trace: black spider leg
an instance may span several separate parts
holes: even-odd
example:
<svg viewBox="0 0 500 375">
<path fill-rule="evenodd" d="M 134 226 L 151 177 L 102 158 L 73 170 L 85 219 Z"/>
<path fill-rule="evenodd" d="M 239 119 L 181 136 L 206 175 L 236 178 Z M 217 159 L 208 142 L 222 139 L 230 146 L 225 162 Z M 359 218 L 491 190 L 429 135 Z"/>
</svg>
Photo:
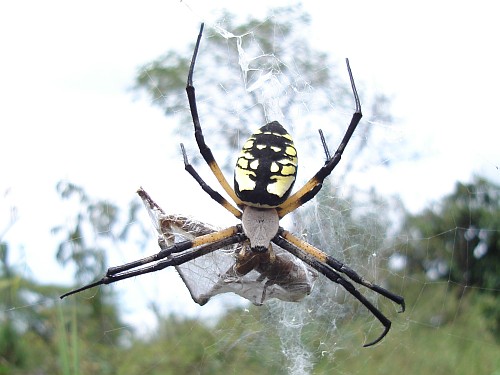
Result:
<svg viewBox="0 0 500 375">
<path fill-rule="evenodd" d="M 219 183 L 226 192 L 239 207 L 242 203 L 242 202 L 236 195 L 234 191 L 225 178 L 213 155 L 211 150 L 205 142 L 199 118 L 196 101 L 195 89 L 193 85 L 193 77 L 195 64 L 203 31 L 204 24 L 201 25 L 199 33 L 193 54 L 187 80 L 186 91 L 189 103 L 192 118 L 195 132 L 195 137 L 199 150 L 205 161 L 209 166 Z"/>
<path fill-rule="evenodd" d="M 212 188 L 207 184 L 205 182 L 189 162 L 183 143 L 180 144 L 184 162 L 185 169 L 198 183 L 205 192 L 214 200 L 235 216 L 236 218 L 241 219 L 242 215 L 242 212 L 229 203 L 222 195 Z"/>
<path fill-rule="evenodd" d="M 271 241 L 286 250 L 312 267 L 332 281 L 340 285 L 363 304 L 382 324 L 384 326 L 384 330 L 380 336 L 370 343 L 363 345 L 365 347 L 371 346 L 381 341 L 386 336 L 390 329 L 391 325 L 391 321 L 356 289 L 353 284 L 343 277 L 333 269 L 306 252 L 285 239 L 279 234 Z M 279 231 L 283 231 L 281 227 Z"/>
<path fill-rule="evenodd" d="M 326 162 L 331 159 L 331 155 L 326 142 L 322 129 L 318 129 L 320 136 L 321 140 L 324 150 L 326 158 Z"/>
<path fill-rule="evenodd" d="M 365 279 L 348 266 L 327 254 L 282 228 L 280 228 L 279 233 L 284 239 L 305 251 L 305 252 L 331 267 L 337 271 L 342 273 L 349 277 L 353 281 L 370 289 L 398 304 L 402 307 L 399 312 L 405 312 L 405 305 L 404 298 L 389 291 Z"/>
<path fill-rule="evenodd" d="M 205 244 L 195 248 L 189 246 L 190 241 L 186 241 L 180 242 L 169 247 L 152 256 L 120 266 L 109 268 L 104 277 L 99 280 L 77 289 L 73 290 L 62 295 L 61 299 L 73 294 L 101 285 L 105 285 L 133 277 L 149 273 L 158 271 L 171 266 L 177 266 L 190 261 L 224 247 L 232 245 L 246 240 L 247 239 L 242 230 L 228 237 L 221 240 Z M 132 269 L 152 262 L 156 262 L 155 264 L 131 270 Z M 174 253 L 181 253 L 176 255 L 171 255 Z"/>
<path fill-rule="evenodd" d="M 405 312 L 405 303 L 404 298 L 391 292 L 386 289 L 379 286 L 368 281 L 359 275 L 353 270 L 341 262 L 330 256 L 327 256 L 326 264 L 338 271 L 348 276 L 352 280 L 357 283 L 364 286 L 389 299 L 401 306 L 399 313 Z"/>
<path fill-rule="evenodd" d="M 351 121 L 345 134 L 337 149 L 332 157 L 327 159 L 324 165 L 304 186 L 285 201 L 278 210 L 279 212 L 280 218 L 294 210 L 310 200 L 321 190 L 323 181 L 328 177 L 340 161 L 343 153 L 362 117 L 361 106 L 348 58 L 346 62 L 355 103 L 355 111 L 351 119 Z M 328 157 L 330 153 L 321 132 L 320 134 L 324 148 L 325 153 Z"/>
</svg>

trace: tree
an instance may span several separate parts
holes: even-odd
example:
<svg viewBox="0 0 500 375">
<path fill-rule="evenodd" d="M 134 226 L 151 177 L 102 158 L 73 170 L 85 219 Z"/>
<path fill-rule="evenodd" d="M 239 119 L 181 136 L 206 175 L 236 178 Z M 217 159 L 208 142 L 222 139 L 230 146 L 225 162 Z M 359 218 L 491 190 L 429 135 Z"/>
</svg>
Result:
<svg viewBox="0 0 500 375">
<path fill-rule="evenodd" d="M 500 309 L 497 298 L 500 282 L 500 187 L 484 178 L 475 177 L 471 183 L 457 183 L 454 192 L 445 197 L 439 202 L 429 207 L 419 214 L 407 216 L 404 231 L 410 234 L 410 240 L 403 245 L 409 267 L 408 271 L 413 274 L 425 273 L 426 277 L 434 280 L 439 279 L 449 281 L 459 286 L 458 293 L 460 299 L 465 292 L 473 289 L 483 295 L 480 300 L 489 325 L 500 341 Z"/>
<path fill-rule="evenodd" d="M 223 14 L 213 31 L 206 28 L 197 58 L 194 79 L 201 122 L 211 149 L 217 151 L 216 156 L 227 171 L 232 170 L 233 158 L 222 159 L 224 150 L 232 152 L 239 148 L 238 140 L 244 140 L 255 128 L 273 120 L 281 121 L 295 138 L 311 143 L 317 156 L 322 157 L 323 153 L 316 127 L 324 129 L 329 147 L 335 149 L 344 133 L 354 110 L 353 96 L 345 66 L 335 66 L 325 52 L 314 50 L 307 38 L 307 30 L 310 20 L 300 7 L 273 9 L 265 19 L 251 18 L 241 25 L 232 14 Z M 167 116 L 176 116 L 180 118 L 179 134 L 188 139 L 187 144 L 193 144 L 193 129 L 185 91 L 186 81 L 193 49 L 192 45 L 181 54 L 171 51 L 140 69 L 136 81 L 135 89 L 147 92 L 153 104 L 163 109 Z M 387 112 L 388 98 L 377 94 L 372 101 L 366 99 L 366 94 L 360 93 L 367 118 L 372 121 L 391 121 Z M 343 167 L 348 170 L 365 147 L 373 126 L 359 126 L 349 148 L 351 152 Z M 332 326 L 331 300 L 320 311 Z M 328 244 L 327 250 L 331 249 L 333 244 L 338 244 L 339 238 L 332 238 L 331 232 L 322 232 Z M 361 237 L 361 230 L 350 228 L 354 239 L 354 232 Z M 381 151 L 372 161 L 383 157 Z M 344 249 L 350 246 L 340 246 L 336 249 Z M 301 221 L 300 214 L 294 218 Z M 197 35 L 193 32 L 193 43 Z M 362 250 L 368 252 L 372 247 Z"/>
<path fill-rule="evenodd" d="M 412 250 L 407 252 L 411 262 L 425 272 L 430 278 L 440 278 L 454 282 L 464 287 L 477 287 L 484 291 L 500 290 L 500 230 L 500 187 L 483 178 L 475 177 L 472 183 L 457 183 L 454 192 L 417 215 L 408 215 L 406 222 L 406 229 L 415 240 Z"/>
<path fill-rule="evenodd" d="M 16 207 L 10 207 L 10 220 L 6 227 L 0 232 L 0 374 L 9 374 L 12 369 L 25 367 L 30 360 L 29 353 L 30 348 L 26 341 L 19 339 L 28 332 L 38 340 L 49 341 L 51 337 L 51 328 L 45 323 L 43 311 L 47 309 L 45 304 L 52 305 L 49 301 L 56 292 L 57 288 L 49 285 L 40 285 L 22 275 L 16 264 L 12 263 L 10 258 L 11 248 L 8 242 L 4 241 L 3 237 L 17 221 Z M 26 306 L 30 304 L 38 305 L 39 309 L 24 309 L 16 307 Z"/>
<path fill-rule="evenodd" d="M 233 15 L 225 13 L 218 22 L 214 32 L 206 31 L 199 51 L 194 77 L 202 125 L 209 137 L 212 149 L 234 150 L 239 147 L 238 139 L 244 139 L 256 128 L 272 120 L 283 122 L 286 128 L 295 128 L 293 133 L 314 142 L 315 148 L 321 148 L 316 130 L 311 130 L 311 124 L 315 122 L 315 127 L 324 127 L 326 137 L 339 141 L 346 127 L 345 120 L 338 120 L 339 111 L 351 114 L 353 110 L 353 101 L 351 89 L 346 79 L 340 79 L 338 75 L 347 78 L 345 67 L 336 67 L 330 60 L 327 54 L 313 49 L 306 38 L 310 17 L 299 7 L 273 9 L 264 20 L 253 18 L 240 25 Z M 192 141 L 192 127 L 185 90 L 187 75 L 193 47 L 181 54 L 172 51 L 140 68 L 134 89 L 147 92 L 153 104 L 162 108 L 167 116 L 180 115 L 179 133 Z M 372 121 L 391 121 L 386 111 L 389 102 L 386 96 L 377 94 L 372 102 Z M 363 149 L 372 127 L 359 127 L 357 148 Z M 370 103 L 364 103 L 364 109 L 369 108 Z M 196 35 L 193 31 L 193 42 Z"/>
<path fill-rule="evenodd" d="M 60 181 L 57 185 L 57 190 L 63 200 L 76 200 L 80 210 L 75 213 L 74 220 L 68 221 L 52 229 L 52 233 L 59 236 L 64 235 L 58 247 L 56 255 L 56 260 L 64 266 L 74 262 L 75 270 L 75 279 L 78 284 L 87 283 L 99 277 L 106 271 L 107 265 L 105 253 L 105 247 L 117 242 L 126 240 L 129 232 L 134 225 L 140 227 L 144 242 L 148 236 L 148 232 L 136 219 L 136 213 L 140 206 L 135 199 L 129 204 L 128 215 L 122 219 L 122 212 L 120 208 L 106 199 L 101 199 L 89 196 L 83 188 L 67 181 Z M 93 238 L 93 242 L 88 241 Z"/>
<path fill-rule="evenodd" d="M 123 326 L 118 314 L 118 307 L 110 296 L 110 292 L 103 292 L 90 299 L 81 298 L 61 303 L 59 297 L 63 292 L 68 290 L 68 286 L 43 284 L 23 275 L 22 268 L 10 261 L 11 246 L 2 240 L 3 235 L 15 222 L 15 208 L 12 208 L 12 220 L 4 231 L 0 232 L 0 374 L 25 373 L 74 373 L 115 373 L 104 371 L 110 368 L 110 353 L 123 342 L 122 337 L 123 331 L 114 329 Z M 58 253 L 59 259 L 67 264 L 72 262 L 76 264 L 76 279 L 83 280 L 98 271 L 104 261 L 99 247 L 88 243 L 85 229 L 91 221 L 94 230 L 102 230 L 104 236 L 112 236 L 106 229 L 115 228 L 115 224 L 109 225 L 110 221 L 117 221 L 119 209 L 111 209 L 111 205 L 89 197 L 82 188 L 69 183 L 60 183 L 58 187 L 62 197 L 69 198 L 76 194 L 82 199 L 78 202 L 85 208 L 76 213 L 75 228 L 69 223 L 54 230 L 58 234 L 66 232 L 67 236 L 62 238 Z M 79 360 L 79 352 L 87 354 Z M 124 239 L 127 232 L 122 230 L 121 234 Z M 100 340 L 104 333 L 106 333 L 106 340 Z"/>
<path fill-rule="evenodd" d="M 129 203 L 128 214 L 124 215 L 123 210 L 109 200 L 90 196 L 83 188 L 67 181 L 60 181 L 56 187 L 61 198 L 76 203 L 79 210 L 75 210 L 74 218 L 54 228 L 51 232 L 61 238 L 56 255 L 58 262 L 65 266 L 72 265 L 75 269 L 75 280 L 77 288 L 103 276 L 108 266 L 106 252 L 120 242 L 128 241 L 131 228 L 138 228 L 141 237 L 138 241 L 138 246 L 145 246 L 150 233 L 136 218 L 136 211 L 141 207 L 136 200 Z M 63 313 L 61 318 L 70 329 L 65 328 L 59 339 L 67 342 L 64 346 L 73 346 L 72 350 L 76 351 L 79 346 L 63 336 L 77 337 L 80 342 L 81 350 L 87 353 L 79 365 L 79 370 L 83 373 L 97 372 L 106 373 L 115 364 L 109 358 L 123 342 L 123 336 L 127 331 L 115 329 L 124 326 L 119 315 L 118 304 L 111 288 L 104 288 L 89 299 L 75 298 L 66 298 L 62 304 Z M 105 332 L 106 340 L 97 340 Z M 68 286 L 63 291 L 68 292 Z"/>
</svg>

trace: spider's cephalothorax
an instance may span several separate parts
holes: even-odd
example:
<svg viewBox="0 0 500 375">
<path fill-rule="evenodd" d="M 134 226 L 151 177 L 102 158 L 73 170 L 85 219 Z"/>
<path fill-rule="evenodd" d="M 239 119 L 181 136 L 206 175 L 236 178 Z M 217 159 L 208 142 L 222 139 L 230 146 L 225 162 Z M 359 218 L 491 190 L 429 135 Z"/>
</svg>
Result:
<svg viewBox="0 0 500 375">
<path fill-rule="evenodd" d="M 249 206 L 270 208 L 276 207 L 285 201 L 290 194 L 296 178 L 297 168 L 297 153 L 291 137 L 279 122 L 273 121 L 260 128 L 246 141 L 237 160 L 234 175 L 234 186 L 236 195 L 240 198 L 243 203 Z"/>
<path fill-rule="evenodd" d="M 192 237 L 181 241 L 169 241 L 172 230 L 163 230 L 163 223 L 171 223 L 171 219 L 141 188 L 138 192 L 154 220 L 158 232 L 161 251 L 150 256 L 108 269 L 105 276 L 94 282 L 66 293 L 61 298 L 99 285 L 103 285 L 160 270 L 172 266 L 176 267 L 207 256 L 221 249 L 230 250 L 235 255 L 233 263 L 222 275 L 206 297 L 194 299 L 202 305 L 218 290 L 223 290 L 228 282 L 251 293 L 238 293 L 262 304 L 268 292 L 286 301 L 297 301 L 311 291 L 309 272 L 296 272 L 305 270 L 304 265 L 297 267 L 293 261 L 281 253 L 286 252 L 341 286 L 367 308 L 385 326 L 381 335 L 364 346 L 374 345 L 387 334 L 392 322 L 358 290 L 353 283 L 358 284 L 391 300 L 401 306 L 401 313 L 405 308 L 405 299 L 367 280 L 348 266 L 281 227 L 278 222 L 286 215 L 294 211 L 313 198 L 321 190 L 324 181 L 337 165 L 362 116 L 360 102 L 348 60 L 346 61 L 356 108 L 345 134 L 334 154 L 330 153 L 325 138 L 320 130 L 320 135 L 326 157 L 324 165 L 294 194 L 290 195 L 296 177 L 297 167 L 297 153 L 290 136 L 278 122 L 271 122 L 261 128 L 246 141 L 236 163 L 233 189 L 228 182 L 205 141 L 199 117 L 193 80 L 194 68 L 203 30 L 202 24 L 196 43 L 188 75 L 186 90 L 192 117 L 196 142 L 201 154 L 222 188 L 233 201 L 234 205 L 207 184 L 189 162 L 185 149 L 181 146 L 186 171 L 194 178 L 208 195 L 238 219 L 241 223 L 218 231 L 202 230 Z M 276 246 L 280 248 L 279 254 L 273 250 Z M 256 298 L 255 288 L 261 289 Z M 200 279 L 201 284 L 206 283 L 206 279 Z M 274 285 L 279 292 L 273 293 Z"/>
</svg>

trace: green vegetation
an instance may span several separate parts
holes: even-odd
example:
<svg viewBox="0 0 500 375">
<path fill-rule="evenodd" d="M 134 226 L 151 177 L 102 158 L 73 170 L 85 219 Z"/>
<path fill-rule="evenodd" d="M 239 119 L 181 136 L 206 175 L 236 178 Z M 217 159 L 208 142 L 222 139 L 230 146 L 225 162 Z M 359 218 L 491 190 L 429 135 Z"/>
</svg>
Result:
<svg viewBox="0 0 500 375">
<path fill-rule="evenodd" d="M 57 297 L 65 287 L 44 286 L 22 278 L 8 262 L 8 244 L 2 243 L 2 257 L 0 285 L 2 319 L 0 323 L 0 374 L 233 374 L 287 374 L 291 360 L 283 355 L 278 310 L 279 302 L 273 301 L 264 306 L 230 310 L 213 325 L 207 325 L 200 321 L 177 316 L 159 317 L 158 330 L 145 337 L 138 337 L 131 328 L 120 322 L 117 299 L 104 288 L 90 299 L 73 298 L 60 302 Z M 400 374 L 403 367 L 408 374 L 499 374 L 498 291 L 482 284 L 466 285 L 452 279 L 453 272 L 444 272 L 434 280 L 429 279 L 426 267 L 406 267 L 403 273 L 387 273 L 385 285 L 394 290 L 401 290 L 407 302 L 407 312 L 398 315 L 388 302 L 379 299 L 379 304 L 393 322 L 393 329 L 380 345 L 367 349 L 360 347 L 367 334 L 380 329 L 379 323 L 349 298 L 338 297 L 330 283 L 319 283 L 318 292 L 301 303 L 316 314 L 300 328 L 301 342 L 311 355 L 311 374 Z M 470 198 L 469 208 L 480 209 L 475 198 L 489 192 L 488 204 L 479 216 L 472 215 L 470 210 L 461 213 L 469 218 L 467 225 L 499 235 L 486 218 L 500 217 L 500 209 L 491 204 L 500 188 L 483 179 L 477 179 L 464 190 L 458 183 L 456 191 L 437 205 L 443 217 L 447 217 L 447 202 L 460 203 L 459 193 L 465 190 Z M 404 242 L 395 240 L 391 248 L 400 251 L 406 250 L 409 265 L 418 261 L 408 256 L 421 254 L 418 248 L 423 247 L 428 254 L 420 259 L 420 264 L 434 264 L 430 261 L 441 254 L 439 245 L 435 253 L 429 242 L 446 241 L 449 232 L 435 226 L 440 233 L 426 233 L 425 237 L 412 225 L 434 209 L 429 209 L 418 215 L 408 215 L 405 228 L 396 238 L 407 238 Z M 354 230 L 356 215 L 345 217 L 358 241 L 363 241 L 363 234 Z M 471 248 L 455 245 L 453 249 L 456 258 L 461 259 L 461 253 Z M 490 244 L 483 257 L 492 256 L 490 263 L 495 263 L 495 254 L 488 255 L 494 244 Z M 484 267 L 482 262 L 470 260 L 469 267 Z M 340 314 L 336 302 L 349 307 Z M 90 199 L 86 202 L 94 208 L 96 200 Z M 321 298 L 320 291 L 328 294 L 328 298 Z M 355 212 L 353 202 L 348 212 Z M 414 238 L 408 239 L 407 233 L 413 233 Z M 455 215 L 456 222 L 460 222 L 460 215 Z M 86 221 L 83 214 L 81 224 Z"/>
<path fill-rule="evenodd" d="M 356 265 L 364 276 L 406 297 L 407 311 L 397 315 L 394 305 L 379 297 L 376 303 L 394 324 L 391 331 L 379 345 L 364 349 L 361 345 L 379 332 L 381 325 L 351 297 L 331 283 L 319 280 L 311 296 L 296 304 L 270 301 L 263 306 L 229 310 L 217 321 L 210 324 L 180 316 L 160 316 L 153 305 L 158 328 L 147 335 L 140 335 L 123 322 L 119 303 L 111 288 L 103 288 L 85 298 L 68 298 L 61 302 L 59 296 L 71 287 L 66 285 L 44 285 L 25 276 L 26 272 L 11 264 L 9 256 L 12 249 L 0 237 L 0 375 L 193 374 L 289 374 L 296 354 L 285 355 L 287 339 L 295 333 L 304 352 L 309 354 L 309 368 L 311 374 L 477 374 L 500 375 L 500 303 L 500 187 L 480 177 L 467 184 L 458 183 L 454 192 L 421 213 L 412 215 L 373 192 L 364 192 L 340 199 L 327 182 L 321 194 L 294 216 L 297 231 L 322 249 L 331 249 L 332 255 L 350 265 Z M 308 22 L 307 14 L 282 8 L 264 20 L 251 19 L 239 27 L 231 15 L 223 15 L 226 26 L 237 34 L 247 30 L 259 30 L 252 35 L 261 48 L 262 60 L 256 63 L 261 68 L 280 72 L 296 88 L 286 93 L 285 117 L 305 106 L 313 113 L 330 113 L 334 87 L 342 87 L 330 69 L 315 69 L 329 66 L 326 55 L 310 48 L 301 31 Z M 113 204 L 111 200 L 88 196 L 84 188 L 62 181 L 57 187 L 60 196 L 78 207 L 74 219 L 52 230 L 60 242 L 53 256 L 60 264 L 74 268 L 75 285 L 82 285 L 101 276 L 109 265 L 106 254 L 110 247 L 129 241 L 133 231 L 135 244 L 141 246 L 148 241 L 149 227 L 136 219 L 137 203 L 131 203 L 127 211 Z M 257 99 L 235 83 L 240 75 L 235 44 L 216 34 L 203 41 L 205 50 L 200 56 L 196 84 L 210 101 L 212 113 L 203 113 L 205 130 L 226 149 L 234 147 L 239 133 L 265 121 L 264 111 Z M 181 56 L 173 51 L 142 68 L 136 80 L 137 89 L 146 91 L 168 116 L 180 114 L 185 117 L 183 129 L 192 129 L 183 92 L 190 55 L 189 51 Z M 284 331 L 281 313 L 291 310 L 304 311 L 303 323 Z M 224 69 L 225 78 L 203 73 L 203 61 L 210 61 L 217 67 L 223 63 L 235 70 Z M 376 94 L 371 111 L 379 121 L 390 117 L 377 109 L 387 104 L 384 97 Z M 354 147 L 360 155 L 368 139 L 370 126 Z M 350 99 L 349 87 L 340 89 L 340 106 Z M 221 91 L 227 90 L 241 101 L 227 99 Z M 395 212 L 400 219 L 397 228 L 390 219 Z M 403 264 L 390 266 L 396 255 Z M 373 300 L 377 297 L 363 288 L 363 293 Z M 306 96 L 309 86 L 314 87 L 314 95 Z M 254 72 L 249 70 L 249 81 L 255 81 Z M 346 169 L 353 168 L 349 159 Z"/>
</svg>

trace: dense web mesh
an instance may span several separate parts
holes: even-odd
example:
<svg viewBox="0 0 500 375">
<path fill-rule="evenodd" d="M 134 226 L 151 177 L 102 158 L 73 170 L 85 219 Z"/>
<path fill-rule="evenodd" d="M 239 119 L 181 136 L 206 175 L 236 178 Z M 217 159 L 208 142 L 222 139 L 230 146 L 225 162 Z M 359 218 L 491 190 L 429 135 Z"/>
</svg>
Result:
<svg viewBox="0 0 500 375">
<path fill-rule="evenodd" d="M 317 119 L 322 110 L 328 110 L 329 115 L 321 123 L 328 128 L 326 135 L 330 138 L 330 131 L 338 135 L 337 142 L 346 128 L 352 114 L 344 107 L 350 97 L 353 107 L 353 99 L 346 81 L 333 91 L 338 95 L 331 97 L 330 87 L 315 95 L 314 81 L 318 81 L 326 66 L 315 68 L 306 77 L 300 70 L 301 64 L 296 59 L 293 51 L 287 51 L 279 42 L 292 45 L 287 38 L 294 39 L 287 30 L 272 25 L 274 38 L 267 46 L 261 45 L 256 35 L 268 25 L 269 19 L 238 36 L 228 31 L 219 23 L 214 29 L 215 35 L 206 32 L 209 38 L 222 38 L 228 58 L 218 63 L 215 70 L 234 69 L 234 64 L 240 69 L 240 81 L 221 79 L 219 84 L 226 98 L 221 104 L 212 96 L 205 98 L 206 92 L 211 90 L 199 72 L 195 71 L 195 85 L 197 89 L 200 115 L 204 128 L 218 133 L 224 125 L 211 126 L 211 117 L 206 115 L 207 108 L 217 111 L 224 109 L 241 123 L 253 122 L 252 126 L 259 126 L 262 121 L 280 120 L 288 125 L 304 144 L 308 141 L 316 145 L 308 155 L 306 146 L 302 150 L 306 166 L 310 162 L 317 170 L 321 165 L 316 158 L 324 153 L 315 127 L 310 125 Z M 359 313 L 344 292 L 327 280 L 318 281 L 310 296 L 299 304 L 273 300 L 273 296 L 285 301 L 290 298 L 273 285 L 269 286 L 264 300 L 262 290 L 266 280 L 258 280 L 259 274 L 250 273 L 246 278 L 238 278 L 228 272 L 234 264 L 235 248 L 229 248 L 178 267 L 178 271 L 195 301 L 202 304 L 218 293 L 233 292 L 259 305 L 267 299 L 265 317 L 262 321 L 280 340 L 280 346 L 288 371 L 295 374 L 306 373 L 313 369 L 313 356 L 319 353 L 324 357 L 333 356 L 336 350 L 345 344 L 343 337 L 337 338 L 336 321 Z M 387 223 L 372 224 L 366 219 L 363 230 L 353 224 L 354 211 L 346 203 L 336 204 L 331 186 L 327 184 L 324 192 L 309 208 L 285 221 L 295 233 L 344 262 L 371 280 L 377 280 L 377 271 L 391 250 L 382 250 Z M 176 237 L 180 240 L 214 228 L 205 223 L 185 218 L 193 225 L 189 231 L 176 229 Z M 367 321 L 366 330 L 359 340 L 360 344 L 370 341 L 368 336 L 375 336 L 382 326 L 365 311 Z M 368 133 L 362 131 L 348 147 L 362 149 Z M 198 61 L 211 58 L 202 41 Z M 231 133 L 235 127 L 238 132 L 249 132 L 233 124 L 221 134 L 221 138 Z M 251 97 L 253 101 L 233 101 L 228 98 L 240 93 L 246 97 Z M 313 169 L 307 168 L 297 185 L 311 177 Z M 174 221 L 182 216 L 162 216 L 159 220 Z M 352 222 L 345 224 L 342 210 L 346 211 Z M 377 297 L 369 294 L 369 299 L 377 306 Z M 291 256 L 279 249 L 275 249 L 280 256 Z M 369 216 L 361 206 L 359 216 Z M 260 332 L 261 340 L 268 340 L 266 333 Z M 306 267 L 300 261 L 294 260 L 299 267 Z M 258 350 L 250 340 L 249 345 Z M 352 332 L 343 334 L 351 337 Z"/>
</svg>

